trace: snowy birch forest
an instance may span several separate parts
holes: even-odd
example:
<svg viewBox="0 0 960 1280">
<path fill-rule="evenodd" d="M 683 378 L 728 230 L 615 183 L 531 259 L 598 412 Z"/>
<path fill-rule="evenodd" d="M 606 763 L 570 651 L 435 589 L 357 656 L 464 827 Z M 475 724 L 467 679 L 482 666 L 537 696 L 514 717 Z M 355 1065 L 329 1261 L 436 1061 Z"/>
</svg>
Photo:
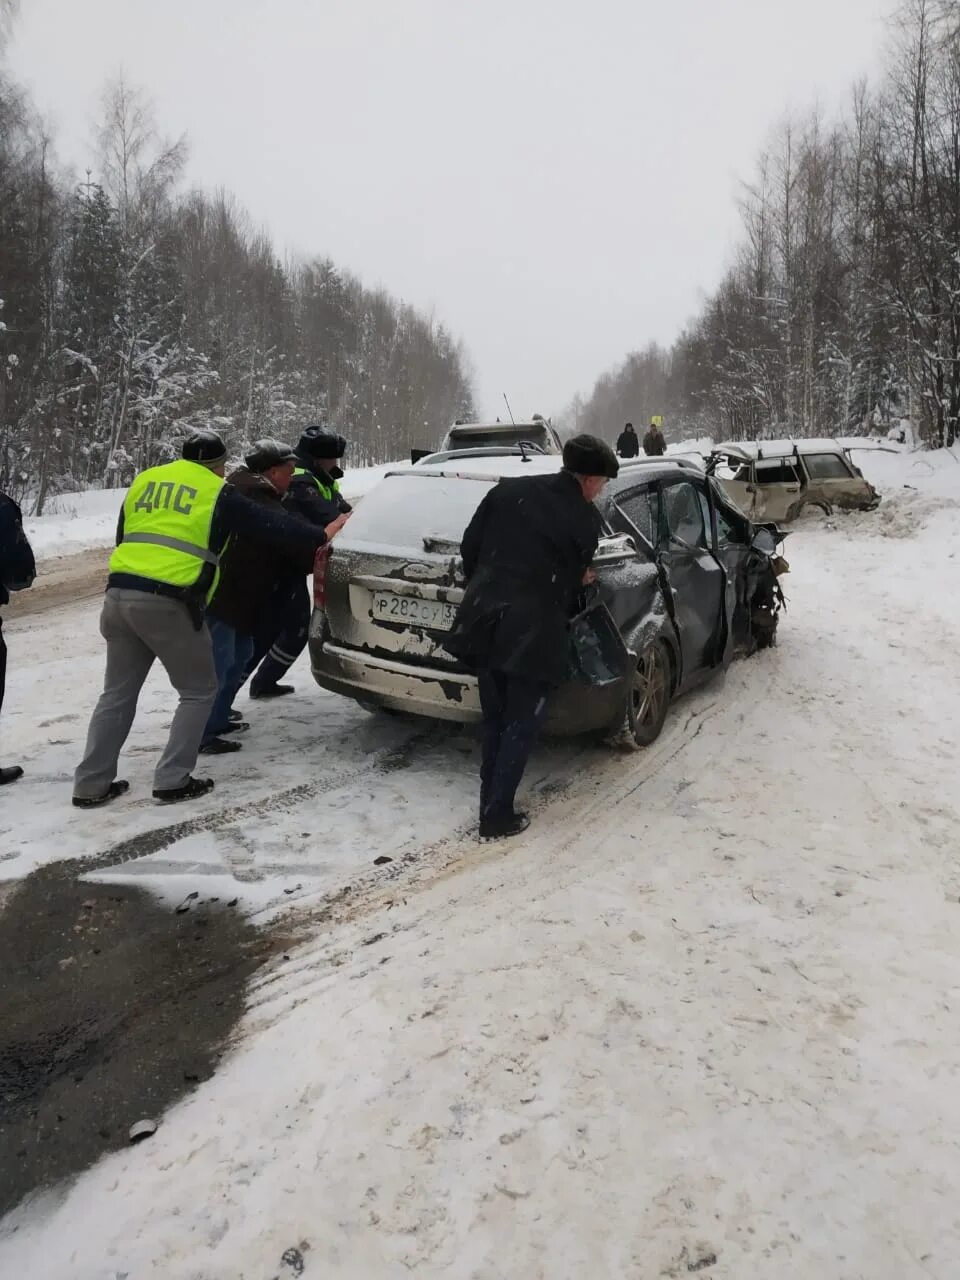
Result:
<svg viewBox="0 0 960 1280">
<path fill-rule="evenodd" d="M 369 290 L 327 258 L 285 262 L 229 195 L 182 189 L 186 142 L 163 139 L 144 94 L 119 80 L 105 88 L 97 143 L 98 166 L 77 183 L 63 175 L 55 159 L 54 140 L 0 64 L 0 488 L 22 498 L 38 513 L 52 492 L 128 483 L 137 469 L 174 457 L 180 437 L 192 426 L 209 425 L 222 432 L 234 451 L 266 434 L 293 441 L 304 424 L 322 419 L 336 425 L 351 441 L 348 466 L 402 458 L 412 446 L 431 445 L 454 418 L 472 414 L 472 392 L 464 351 L 443 326 L 380 290 Z M 0 0 L 0 46 L 12 12 L 11 0 Z"/>
<path fill-rule="evenodd" d="M 877 86 L 855 85 L 843 118 L 828 122 L 817 110 L 782 123 L 757 161 L 754 176 L 741 189 L 742 238 L 727 275 L 671 349 L 650 345 L 600 377 L 588 399 L 577 398 L 563 416 L 567 425 L 611 436 L 629 418 L 639 424 L 661 413 L 673 438 L 703 435 L 733 439 L 868 433 L 908 415 L 924 440 L 936 446 L 955 442 L 960 414 L 960 0 L 906 0 L 891 20 L 889 54 L 884 76 Z"/>
</svg>

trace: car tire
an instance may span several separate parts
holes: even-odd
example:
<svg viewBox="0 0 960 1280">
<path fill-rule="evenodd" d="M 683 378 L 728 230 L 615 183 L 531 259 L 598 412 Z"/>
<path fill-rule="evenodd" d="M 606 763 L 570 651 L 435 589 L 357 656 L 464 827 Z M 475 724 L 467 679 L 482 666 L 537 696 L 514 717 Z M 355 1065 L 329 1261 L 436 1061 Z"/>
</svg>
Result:
<svg viewBox="0 0 960 1280">
<path fill-rule="evenodd" d="M 830 504 L 819 501 L 806 501 L 798 504 L 787 513 L 786 522 L 792 522 L 804 517 L 808 517 L 815 514 L 830 518 L 834 513 Z"/>
<path fill-rule="evenodd" d="M 665 722 L 672 696 L 672 667 L 669 651 L 663 640 L 656 639 L 647 644 L 639 656 L 627 698 L 621 722 L 607 738 L 611 745 L 628 750 L 637 750 L 651 745 L 659 736 Z"/>
</svg>

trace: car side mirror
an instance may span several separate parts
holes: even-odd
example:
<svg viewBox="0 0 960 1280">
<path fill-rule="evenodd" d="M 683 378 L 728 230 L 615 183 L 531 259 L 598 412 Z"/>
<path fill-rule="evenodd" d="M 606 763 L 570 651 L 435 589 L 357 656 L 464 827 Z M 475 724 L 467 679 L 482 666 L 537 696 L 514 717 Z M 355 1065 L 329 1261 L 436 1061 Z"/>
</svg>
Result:
<svg viewBox="0 0 960 1280">
<path fill-rule="evenodd" d="M 765 528 L 760 528 L 755 531 L 751 543 L 753 548 L 765 554 L 771 555 L 776 552 L 777 544 L 777 540 L 771 531 Z"/>
</svg>

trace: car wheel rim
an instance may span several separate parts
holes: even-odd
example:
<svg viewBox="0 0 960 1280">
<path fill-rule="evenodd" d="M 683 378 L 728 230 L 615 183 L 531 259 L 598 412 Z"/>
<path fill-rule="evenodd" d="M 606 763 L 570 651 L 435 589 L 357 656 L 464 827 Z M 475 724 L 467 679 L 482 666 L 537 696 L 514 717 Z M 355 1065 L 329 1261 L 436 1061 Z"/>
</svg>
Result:
<svg viewBox="0 0 960 1280">
<path fill-rule="evenodd" d="M 632 692 L 632 698 L 635 722 L 644 726 L 657 722 L 666 696 L 667 686 L 667 674 L 662 653 L 658 645 L 653 645 L 643 656 L 638 664 Z"/>
</svg>

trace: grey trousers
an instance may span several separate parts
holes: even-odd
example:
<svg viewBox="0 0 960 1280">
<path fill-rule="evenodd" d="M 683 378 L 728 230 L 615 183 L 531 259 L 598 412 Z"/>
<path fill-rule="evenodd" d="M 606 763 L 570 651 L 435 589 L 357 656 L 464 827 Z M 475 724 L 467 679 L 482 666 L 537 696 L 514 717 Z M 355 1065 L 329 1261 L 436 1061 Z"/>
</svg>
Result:
<svg viewBox="0 0 960 1280">
<path fill-rule="evenodd" d="M 156 658 L 161 662 L 180 700 L 170 728 L 169 738 L 154 775 L 155 790 L 175 789 L 185 784 L 195 766 L 202 737 L 218 687 L 210 637 L 207 627 L 195 630 L 185 606 L 179 600 L 135 590 L 111 588 L 106 593 L 100 623 L 101 633 L 108 644 L 104 688 L 90 722 L 84 758 L 75 772 L 74 795 L 79 798 L 95 798 L 104 795 L 116 777 L 119 756 L 135 717 L 139 694 Z"/>
</svg>

